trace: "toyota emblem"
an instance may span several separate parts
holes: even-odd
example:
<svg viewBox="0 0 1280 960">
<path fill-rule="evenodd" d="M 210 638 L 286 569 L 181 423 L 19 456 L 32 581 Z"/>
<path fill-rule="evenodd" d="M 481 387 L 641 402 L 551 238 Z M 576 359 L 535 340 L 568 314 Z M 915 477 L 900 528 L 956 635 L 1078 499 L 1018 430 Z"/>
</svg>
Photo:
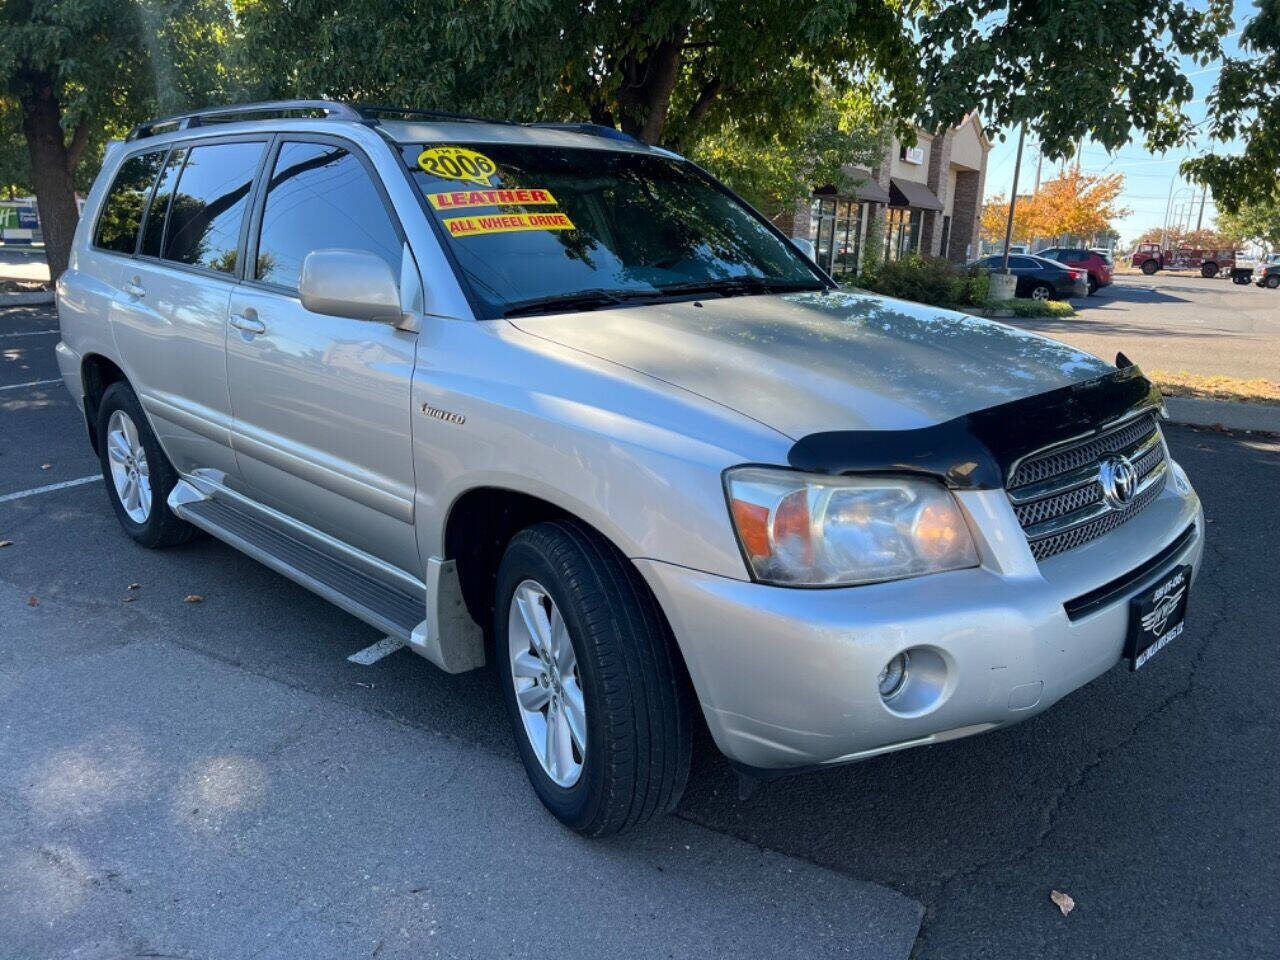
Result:
<svg viewBox="0 0 1280 960">
<path fill-rule="evenodd" d="M 1100 463 L 1098 480 L 1105 502 L 1114 509 L 1120 509 L 1129 505 L 1136 495 L 1139 479 L 1137 469 L 1129 459 L 1121 455 L 1115 455 L 1104 458 Z"/>
</svg>

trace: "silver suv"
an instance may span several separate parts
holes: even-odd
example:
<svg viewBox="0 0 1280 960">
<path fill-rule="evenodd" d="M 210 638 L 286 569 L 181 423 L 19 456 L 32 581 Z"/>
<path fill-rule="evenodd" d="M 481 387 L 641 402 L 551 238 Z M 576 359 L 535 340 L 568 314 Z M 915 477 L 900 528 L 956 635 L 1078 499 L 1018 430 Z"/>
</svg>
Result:
<svg viewBox="0 0 1280 960">
<path fill-rule="evenodd" d="M 700 168 L 675 154 L 590 125 L 529 125 L 302 101 L 208 111 L 144 125 L 110 149 L 76 235 L 70 268 L 58 281 L 61 373 L 83 410 L 119 522 L 137 543 L 159 548 L 207 531 L 404 643 L 448 672 L 495 664 L 521 755 L 538 798 L 563 822 L 586 835 L 607 835 L 674 807 L 686 782 L 695 723 L 750 778 L 846 762 L 986 731 L 1029 717 L 1125 659 L 1136 669 L 1181 632 L 1190 582 L 1202 556 L 1202 510 L 1159 429 L 1160 395 L 1122 356 L 1114 366 L 1056 342 L 977 318 L 839 288 L 777 229 Z"/>
</svg>

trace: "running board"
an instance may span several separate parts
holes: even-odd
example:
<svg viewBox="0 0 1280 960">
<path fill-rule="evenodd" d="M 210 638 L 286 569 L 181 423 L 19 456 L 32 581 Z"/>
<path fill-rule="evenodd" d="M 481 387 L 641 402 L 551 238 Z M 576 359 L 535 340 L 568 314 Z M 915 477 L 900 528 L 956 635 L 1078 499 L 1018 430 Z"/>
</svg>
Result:
<svg viewBox="0 0 1280 960">
<path fill-rule="evenodd" d="M 170 509 L 178 516 L 313 592 L 361 620 L 397 639 L 410 643 L 416 632 L 421 644 L 426 608 L 423 600 L 397 590 L 335 559 L 216 499 L 207 498 L 181 480 L 169 500 Z"/>
</svg>

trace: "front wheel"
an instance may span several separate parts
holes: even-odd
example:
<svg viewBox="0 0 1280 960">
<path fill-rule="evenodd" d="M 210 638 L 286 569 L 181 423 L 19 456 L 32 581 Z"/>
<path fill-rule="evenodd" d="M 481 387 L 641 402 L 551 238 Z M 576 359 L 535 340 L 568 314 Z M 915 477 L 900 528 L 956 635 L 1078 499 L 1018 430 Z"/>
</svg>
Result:
<svg viewBox="0 0 1280 960">
<path fill-rule="evenodd" d="M 667 623 L 643 580 L 626 558 L 594 530 L 576 521 L 551 521 L 531 527 L 514 536 L 501 562 L 497 580 L 494 631 L 498 669 L 519 752 L 534 790 L 548 810 L 570 828 L 588 837 L 620 832 L 674 808 L 688 779 L 692 736 L 692 696 Z"/>
<path fill-rule="evenodd" d="M 97 420 L 98 451 L 109 497 L 121 525 L 134 540 L 146 547 L 164 547 L 186 542 L 198 534 L 198 530 L 172 513 L 166 499 L 179 478 L 160 446 L 133 391 L 125 381 L 117 381 L 107 388 L 99 405 Z"/>
<path fill-rule="evenodd" d="M 1273 275 L 1266 278 L 1265 282 L 1265 286 L 1270 289 L 1280 288 L 1280 275 Z"/>
<path fill-rule="evenodd" d="M 1155 274 L 1159 268 L 1158 263 L 1154 260 L 1148 260 L 1143 262 L 1141 267 L 1142 273 L 1149 276 Z"/>
</svg>

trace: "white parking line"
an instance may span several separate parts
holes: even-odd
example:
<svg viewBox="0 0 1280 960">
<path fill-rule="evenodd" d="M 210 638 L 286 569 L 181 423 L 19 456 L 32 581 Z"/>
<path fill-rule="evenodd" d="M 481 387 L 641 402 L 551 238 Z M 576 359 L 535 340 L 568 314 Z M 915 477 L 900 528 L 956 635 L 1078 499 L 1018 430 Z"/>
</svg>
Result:
<svg viewBox="0 0 1280 960">
<path fill-rule="evenodd" d="M 96 474 L 91 476 L 56 483 L 20 491 L 0 496 L 0 503 L 22 499 L 28 497 L 102 480 L 102 474 Z"/>
<path fill-rule="evenodd" d="M 56 334 L 60 332 L 58 329 L 52 329 L 48 330 L 14 332 L 0 334 L 0 339 L 6 338 L 30 336 Z"/>
<path fill-rule="evenodd" d="M 368 666 L 393 653 L 405 645 L 401 640 L 388 636 L 350 656 L 346 660 L 358 664 Z"/>
<path fill-rule="evenodd" d="M 60 378 L 33 381 L 17 384 L 0 386 L 0 391 L 9 390 L 13 390 L 25 388 L 52 384 L 60 382 Z"/>
</svg>

